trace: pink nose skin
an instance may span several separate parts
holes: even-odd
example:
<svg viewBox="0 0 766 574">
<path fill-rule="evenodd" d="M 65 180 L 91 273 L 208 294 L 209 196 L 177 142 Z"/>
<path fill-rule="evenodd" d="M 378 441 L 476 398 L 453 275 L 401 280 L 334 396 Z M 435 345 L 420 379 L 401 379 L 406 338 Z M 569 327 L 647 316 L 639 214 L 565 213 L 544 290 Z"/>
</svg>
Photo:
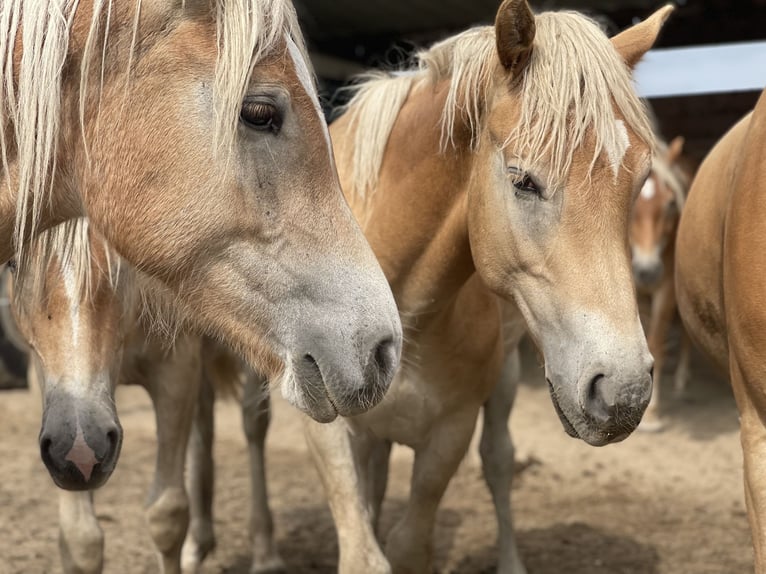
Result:
<svg viewBox="0 0 766 574">
<path fill-rule="evenodd" d="M 86 482 L 90 480 L 93 469 L 98 462 L 94 452 L 86 442 L 81 428 L 78 423 L 77 429 L 77 433 L 71 449 L 64 459 L 73 463 L 80 471 Z"/>
</svg>

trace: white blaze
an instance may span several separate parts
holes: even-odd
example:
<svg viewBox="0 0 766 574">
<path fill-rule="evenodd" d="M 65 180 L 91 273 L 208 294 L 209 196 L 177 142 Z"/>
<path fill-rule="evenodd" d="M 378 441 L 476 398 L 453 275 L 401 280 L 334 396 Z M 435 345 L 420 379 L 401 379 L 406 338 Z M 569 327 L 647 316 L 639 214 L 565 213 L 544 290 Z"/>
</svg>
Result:
<svg viewBox="0 0 766 574">
<path fill-rule="evenodd" d="M 641 191 L 641 197 L 647 200 L 651 200 L 656 194 L 656 188 L 654 180 L 652 178 L 648 178 L 644 184 Z"/>
<path fill-rule="evenodd" d="M 615 120 L 616 133 L 616 137 L 614 141 L 609 143 L 606 150 L 615 178 L 617 177 L 625 155 L 630 146 L 629 138 L 626 126 L 622 120 Z"/>
</svg>

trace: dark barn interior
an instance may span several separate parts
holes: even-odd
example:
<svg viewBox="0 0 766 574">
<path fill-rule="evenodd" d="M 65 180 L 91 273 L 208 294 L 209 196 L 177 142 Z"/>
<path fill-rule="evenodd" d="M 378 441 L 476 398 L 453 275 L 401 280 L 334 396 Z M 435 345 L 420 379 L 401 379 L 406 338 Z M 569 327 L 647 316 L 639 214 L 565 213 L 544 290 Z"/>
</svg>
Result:
<svg viewBox="0 0 766 574">
<path fill-rule="evenodd" d="M 304 31 L 307 35 L 315 66 L 327 98 L 350 77 L 370 67 L 392 67 L 406 60 L 411 51 L 473 25 L 492 23 L 499 0 L 365 0 L 296 0 Z M 657 45 L 662 48 L 723 44 L 766 39 L 766 0 L 680 0 Z M 755 105 L 759 92 L 755 91 L 733 92 L 651 99 L 651 104 L 657 116 L 662 134 L 668 139 L 682 134 L 687 140 L 686 153 L 694 161 L 700 161 L 719 137 Z M 536 10 L 574 9 L 585 12 L 598 19 L 612 35 L 650 14 L 665 3 L 657 0 L 548 0 L 531 2 Z M 725 87 L 726 77 L 719 79 Z"/>
</svg>

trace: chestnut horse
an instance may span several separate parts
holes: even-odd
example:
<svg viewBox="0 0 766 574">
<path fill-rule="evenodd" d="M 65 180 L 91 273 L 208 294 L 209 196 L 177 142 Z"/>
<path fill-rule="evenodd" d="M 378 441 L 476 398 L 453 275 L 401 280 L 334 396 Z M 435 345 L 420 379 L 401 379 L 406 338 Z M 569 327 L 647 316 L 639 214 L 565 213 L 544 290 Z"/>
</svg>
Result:
<svg viewBox="0 0 766 574">
<path fill-rule="evenodd" d="M 658 431 L 664 426 L 659 415 L 662 377 L 665 358 L 668 331 L 677 313 L 675 293 L 674 264 L 675 245 L 678 223 L 690 180 L 680 163 L 684 142 L 683 138 L 677 137 L 667 146 L 662 145 L 659 153 L 654 157 L 651 174 L 645 183 L 633 207 L 630 230 L 633 275 L 639 297 L 646 297 L 650 303 L 650 315 L 647 327 L 647 338 L 649 349 L 655 361 L 654 381 L 652 398 L 640 426 L 643 431 Z M 689 345 L 687 336 L 682 331 L 679 360 L 675 375 L 675 391 L 679 394 L 684 390 L 689 368 Z"/>
<path fill-rule="evenodd" d="M 746 116 L 721 139 L 701 165 L 693 183 L 680 222 L 676 252 L 676 285 L 679 310 L 690 337 L 729 375 L 740 414 L 741 439 L 744 456 L 745 495 L 755 551 L 755 572 L 766 572 L 766 426 L 766 308 L 764 304 L 764 282 L 766 271 L 763 255 L 766 248 L 766 93 L 764 91 L 752 113 Z"/>
<path fill-rule="evenodd" d="M 513 453 L 507 425 L 513 385 L 499 385 L 506 348 L 514 349 L 527 326 L 543 355 L 553 403 L 567 433 L 596 446 L 622 441 L 637 427 L 651 396 L 653 364 L 639 319 L 628 254 L 628 226 L 631 205 L 649 173 L 655 140 L 650 122 L 632 84 L 630 70 L 651 47 L 671 7 L 609 40 L 594 22 L 578 14 L 565 12 L 533 15 L 525 0 L 504 0 L 494 26 L 473 29 L 438 44 L 419 56 L 419 69 L 410 74 L 376 76 L 362 85 L 347 111 L 331 128 L 342 186 L 393 288 L 406 333 L 402 365 L 384 402 L 367 413 L 321 426 L 306 420 L 307 435 L 338 528 L 341 572 L 430 572 L 433 524 L 441 497 L 467 449 L 479 409 L 487 402 L 482 449 L 485 473 L 498 509 L 501 573 L 524 571 L 514 544 L 508 496 L 513 468 Z M 410 499 L 403 515 L 388 534 L 383 555 L 374 534 L 385 489 L 391 442 L 406 444 L 415 450 Z M 514 302 L 506 311 L 512 327 L 502 335 L 499 296 Z"/>
<path fill-rule="evenodd" d="M 25 246 L 38 231 L 83 215 L 124 259 L 149 279 L 155 291 L 166 294 L 200 330 L 217 336 L 272 378 L 280 377 L 287 400 L 322 422 L 361 412 L 378 402 L 390 384 L 400 354 L 401 326 L 389 287 L 341 193 L 329 140 L 294 9 L 289 0 L 72 0 L 68 1 L 2 0 L 0 14 L 0 263 L 16 255 L 20 279 L 30 273 Z"/>
</svg>

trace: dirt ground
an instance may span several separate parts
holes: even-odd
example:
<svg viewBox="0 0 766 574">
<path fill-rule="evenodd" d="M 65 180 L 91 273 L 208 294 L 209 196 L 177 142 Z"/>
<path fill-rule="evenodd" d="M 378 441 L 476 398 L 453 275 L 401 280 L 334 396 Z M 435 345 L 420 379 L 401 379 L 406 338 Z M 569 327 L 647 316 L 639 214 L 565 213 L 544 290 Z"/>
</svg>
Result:
<svg viewBox="0 0 766 574">
<path fill-rule="evenodd" d="M 744 506 L 737 412 L 728 386 L 711 373 L 706 363 L 696 359 L 686 397 L 666 401 L 667 430 L 659 434 L 635 434 L 622 444 L 597 450 L 566 436 L 555 414 L 534 355 L 525 357 L 526 372 L 511 422 L 518 458 L 529 463 L 514 484 L 513 499 L 520 549 L 530 574 L 726 574 L 752 571 L 752 552 Z M 26 391 L 6 391 L 0 397 L 0 573 L 59 572 L 56 491 L 39 458 L 36 438 L 39 427 L 38 404 Z M 302 438 L 298 413 L 277 398 L 269 446 L 269 479 L 280 550 L 291 572 L 329 573 L 335 570 L 337 547 L 332 521 Z M 144 524 L 142 504 L 152 473 L 155 446 L 153 411 L 143 390 L 125 387 L 119 391 L 118 403 L 125 434 L 122 456 L 113 478 L 96 496 L 97 511 L 106 534 L 106 573 L 157 572 L 152 543 Z M 478 573 L 493 572 L 495 523 L 490 499 L 474 457 L 466 460 L 443 501 L 436 531 L 436 567 L 441 572 Z M 216 520 L 218 548 L 205 567 L 205 572 L 248 573 L 249 561 L 247 537 L 248 480 L 243 436 L 236 403 L 217 404 L 217 465 Z M 388 528 L 403 511 L 411 458 L 407 449 L 395 449 L 388 499 L 384 509 L 384 528 Z"/>
</svg>

